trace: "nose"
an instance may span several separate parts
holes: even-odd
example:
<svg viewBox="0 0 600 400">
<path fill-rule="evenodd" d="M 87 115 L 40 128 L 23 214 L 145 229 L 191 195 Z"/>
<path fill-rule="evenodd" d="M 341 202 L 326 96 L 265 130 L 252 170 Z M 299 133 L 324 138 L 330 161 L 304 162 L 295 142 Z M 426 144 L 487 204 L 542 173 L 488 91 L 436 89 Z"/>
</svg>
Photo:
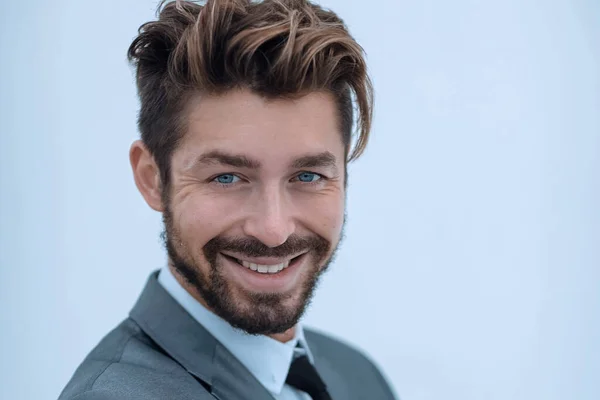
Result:
<svg viewBox="0 0 600 400">
<path fill-rule="evenodd" d="M 291 214 L 291 205 L 282 189 L 276 186 L 272 186 L 264 189 L 261 194 L 254 199 L 255 205 L 253 212 L 246 220 L 244 224 L 244 233 L 259 240 L 268 247 L 276 247 L 284 243 L 295 230 L 294 220 Z"/>
</svg>

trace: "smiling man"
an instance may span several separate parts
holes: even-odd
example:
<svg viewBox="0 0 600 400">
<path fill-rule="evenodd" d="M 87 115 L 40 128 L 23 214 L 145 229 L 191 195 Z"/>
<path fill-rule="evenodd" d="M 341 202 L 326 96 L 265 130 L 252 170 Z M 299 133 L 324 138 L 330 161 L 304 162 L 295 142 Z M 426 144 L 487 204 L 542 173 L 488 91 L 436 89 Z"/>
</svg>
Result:
<svg viewBox="0 0 600 400">
<path fill-rule="evenodd" d="M 344 221 L 347 163 L 360 155 L 367 144 L 372 114 L 372 91 L 362 51 L 341 20 L 332 12 L 304 0 L 214 0 L 202 5 L 182 0 L 161 5 L 158 20 L 144 24 L 129 50 L 129 58 L 135 66 L 141 107 L 138 122 L 142 138 L 131 146 L 130 159 L 136 185 L 149 206 L 163 215 L 168 266 L 152 275 L 129 317 L 103 339 L 80 366 L 61 395 L 61 399 L 311 399 L 394 399 L 391 389 L 376 366 L 359 351 L 328 336 L 303 328 L 299 321 L 309 303 L 321 275 L 330 264 L 341 239 Z"/>
</svg>

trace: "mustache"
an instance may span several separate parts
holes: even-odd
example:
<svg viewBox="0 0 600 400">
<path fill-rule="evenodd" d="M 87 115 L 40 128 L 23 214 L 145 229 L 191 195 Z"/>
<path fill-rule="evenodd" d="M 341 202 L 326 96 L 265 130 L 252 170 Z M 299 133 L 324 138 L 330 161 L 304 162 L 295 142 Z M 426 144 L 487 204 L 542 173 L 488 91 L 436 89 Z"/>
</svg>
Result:
<svg viewBox="0 0 600 400">
<path fill-rule="evenodd" d="M 304 237 L 297 235 L 291 235 L 284 243 L 276 247 L 269 247 L 256 238 L 248 237 L 227 238 L 220 236 L 211 239 L 204 247 L 204 251 L 205 255 L 208 260 L 214 260 L 219 252 L 227 251 L 232 252 L 250 257 L 274 257 L 281 258 L 311 251 L 315 252 L 319 257 L 328 253 L 330 246 L 329 241 L 317 235 Z"/>
</svg>

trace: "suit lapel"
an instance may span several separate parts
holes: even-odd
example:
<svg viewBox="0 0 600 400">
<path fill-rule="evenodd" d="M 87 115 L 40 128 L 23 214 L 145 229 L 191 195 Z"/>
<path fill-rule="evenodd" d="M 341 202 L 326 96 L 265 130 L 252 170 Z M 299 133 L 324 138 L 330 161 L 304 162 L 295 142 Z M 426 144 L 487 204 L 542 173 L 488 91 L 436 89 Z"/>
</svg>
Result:
<svg viewBox="0 0 600 400">
<path fill-rule="evenodd" d="M 250 398 L 258 400 L 273 400 L 272 396 L 239 361 L 200 324 L 179 305 L 164 289 L 157 281 L 158 272 L 154 272 L 150 277 L 139 299 L 130 313 L 130 317 L 140 326 L 142 330 L 170 356 L 207 387 L 215 397 L 221 400 L 246 400 Z"/>
<path fill-rule="evenodd" d="M 321 378 L 327 386 L 327 389 L 330 395 L 333 400 L 348 399 L 353 398 L 352 393 L 348 393 L 348 386 L 344 376 L 341 375 L 337 366 L 332 363 L 333 359 L 325 357 L 318 344 L 314 339 L 311 331 L 307 329 L 304 330 L 306 340 L 313 356 L 314 361 L 314 365 Z"/>
</svg>

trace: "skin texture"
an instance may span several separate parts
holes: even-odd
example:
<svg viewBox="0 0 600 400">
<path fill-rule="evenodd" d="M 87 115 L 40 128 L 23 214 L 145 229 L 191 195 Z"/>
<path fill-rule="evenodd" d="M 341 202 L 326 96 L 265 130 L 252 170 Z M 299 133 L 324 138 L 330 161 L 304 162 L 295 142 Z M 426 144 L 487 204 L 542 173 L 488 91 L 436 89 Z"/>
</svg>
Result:
<svg viewBox="0 0 600 400">
<path fill-rule="evenodd" d="M 134 142 L 130 151 L 130 159 L 137 187 L 150 207 L 162 213 L 165 224 L 165 242 L 169 256 L 169 265 L 176 278 L 194 298 L 235 326 L 253 334 L 267 334 L 279 341 L 289 341 L 294 335 L 294 328 L 309 302 L 321 274 L 332 260 L 342 235 L 345 204 L 345 155 L 334 98 L 326 93 L 314 92 L 297 99 L 265 99 L 247 90 L 234 90 L 218 96 L 204 95 L 189 103 L 187 132 L 172 156 L 170 186 L 165 190 L 153 158 L 141 141 Z M 259 274 L 237 263 L 239 259 L 269 265 L 282 262 L 300 254 L 299 258 L 278 274 Z"/>
</svg>

